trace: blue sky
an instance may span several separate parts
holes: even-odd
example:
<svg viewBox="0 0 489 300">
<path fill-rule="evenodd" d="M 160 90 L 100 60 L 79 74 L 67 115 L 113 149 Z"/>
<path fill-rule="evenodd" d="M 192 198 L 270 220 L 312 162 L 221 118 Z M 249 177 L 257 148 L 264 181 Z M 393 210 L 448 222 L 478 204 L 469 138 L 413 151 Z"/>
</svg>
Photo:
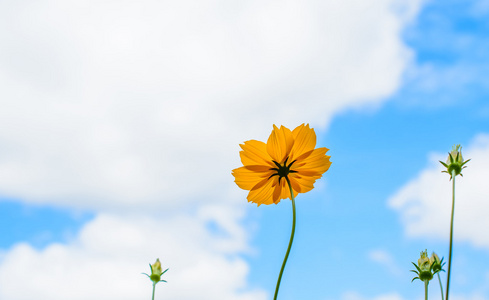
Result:
<svg viewBox="0 0 489 300">
<path fill-rule="evenodd" d="M 238 144 L 250 139 L 266 140 L 274 123 L 294 127 L 305 121 L 317 129 L 318 146 L 330 148 L 332 166 L 311 192 L 297 196 L 298 221 L 295 241 L 284 275 L 279 299 L 360 300 L 390 300 L 423 299 L 423 284 L 411 281 L 412 264 L 424 248 L 448 258 L 447 223 L 450 184 L 437 160 L 443 159 L 453 144 L 462 144 L 466 158 L 473 158 L 460 185 L 457 205 L 452 285 L 453 300 L 489 300 L 489 241 L 485 235 L 488 190 L 486 185 L 489 124 L 489 81 L 485 78 L 489 67 L 489 1 L 396 1 L 401 9 L 392 11 L 394 1 L 360 2 L 353 0 L 326 4 L 290 1 L 279 8 L 274 1 L 241 5 L 186 1 L 180 5 L 145 1 L 140 4 L 125 2 L 121 5 L 73 2 L 68 4 L 39 2 L 40 11 L 50 12 L 53 21 L 30 9 L 27 2 L 0 4 L 11 31 L 0 31 L 5 50 L 0 52 L 0 105 L 4 106 L 0 134 L 0 235 L 0 300 L 28 299 L 35 294 L 42 300 L 72 298 L 69 289 L 82 298 L 129 299 L 148 296 L 151 284 L 138 277 L 157 256 L 169 270 L 168 285 L 157 286 L 160 299 L 271 299 L 290 233 L 291 203 L 258 207 L 246 203 L 246 193 L 234 185 L 230 170 L 239 166 Z M 39 281 L 16 293 L 17 266 L 34 270 Z M 113 268 L 121 277 L 120 282 L 107 283 L 102 271 Z M 66 272 L 80 272 L 75 283 L 61 280 Z M 430 283 L 430 300 L 439 298 L 438 284 Z"/>
<path fill-rule="evenodd" d="M 422 284 L 418 282 L 410 283 L 410 262 L 418 259 L 418 252 L 426 248 L 447 257 L 448 244 L 446 239 L 406 238 L 398 214 L 387 206 L 387 199 L 409 180 L 415 177 L 427 165 L 429 152 L 446 153 L 455 142 L 468 146 L 475 135 L 489 132 L 488 111 L 489 107 L 487 81 L 482 75 L 487 68 L 488 39 L 486 35 L 488 11 L 471 11 L 476 2 L 448 1 L 450 2 L 432 1 L 425 4 L 413 24 L 405 30 L 403 37 L 415 52 L 415 60 L 401 88 L 381 107 L 366 112 L 360 109 L 346 111 L 334 118 L 328 132 L 322 134 L 319 144 L 331 148 L 333 165 L 325 176 L 327 183 L 324 189 L 304 196 L 298 201 L 300 225 L 296 247 L 288 266 L 289 273 L 286 278 L 291 286 L 282 288 L 286 299 L 298 299 L 305 294 L 307 299 L 322 299 L 326 293 L 328 299 L 340 299 L 344 291 L 355 291 L 368 298 L 381 294 L 398 293 L 408 300 L 422 296 Z M 487 279 L 488 251 L 483 249 L 472 247 L 466 243 L 456 243 L 455 248 L 455 260 L 453 270 L 463 273 L 465 280 L 452 282 L 452 293 L 468 294 L 479 289 L 485 300 L 489 295 L 489 287 Z M 274 239 L 262 252 L 273 253 L 276 243 L 286 244 L 288 232 L 280 232 L 280 226 L 290 218 L 286 209 L 265 208 L 260 215 L 263 229 L 256 240 L 258 245 Z M 252 259 L 252 267 L 260 270 L 258 284 L 262 280 L 273 286 L 273 280 L 265 272 L 282 259 L 279 254 L 272 262 L 266 262 L 274 255 L 262 253 L 259 258 Z M 381 249 L 393 255 L 395 265 L 391 270 L 369 259 L 368 252 Z M 424 67 L 431 68 L 429 75 L 418 71 Z M 430 287 L 438 292 L 438 284 L 432 283 Z M 433 82 L 424 88 L 425 81 Z"/>
</svg>

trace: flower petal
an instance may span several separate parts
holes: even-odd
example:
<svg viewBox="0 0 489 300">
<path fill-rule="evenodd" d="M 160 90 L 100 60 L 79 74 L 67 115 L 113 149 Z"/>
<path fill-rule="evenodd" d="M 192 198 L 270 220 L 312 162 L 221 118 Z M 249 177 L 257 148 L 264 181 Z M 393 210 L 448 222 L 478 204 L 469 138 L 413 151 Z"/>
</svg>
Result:
<svg viewBox="0 0 489 300">
<path fill-rule="evenodd" d="M 252 191 L 260 189 L 267 184 L 269 180 L 268 178 L 265 178 L 260 181 L 254 186 L 252 188 L 250 191 Z"/>
<path fill-rule="evenodd" d="M 244 150 L 240 151 L 240 155 L 243 165 L 270 165 L 274 166 L 272 162 L 271 163 L 272 158 L 270 156 L 267 151 L 267 146 L 264 142 L 253 140 L 249 140 L 239 146 Z"/>
<path fill-rule="evenodd" d="M 280 198 L 282 190 L 282 185 L 281 183 L 276 185 L 275 186 L 273 194 L 273 203 L 277 204 L 280 200 Z"/>
<path fill-rule="evenodd" d="M 324 154 L 330 149 L 324 148 L 319 148 L 312 151 L 307 152 L 300 156 L 294 164 L 293 163 L 292 169 L 304 175 L 314 176 L 314 174 L 305 172 L 308 171 L 313 171 L 320 175 L 327 171 L 332 163 L 329 161 L 330 157 Z"/>
<path fill-rule="evenodd" d="M 259 173 L 266 173 L 270 175 L 275 171 L 271 170 L 270 166 L 266 165 L 267 166 L 259 165 L 246 165 L 245 168 L 251 171 Z"/>
<path fill-rule="evenodd" d="M 292 132 L 287 128 L 281 125 L 280 129 L 273 125 L 273 129 L 271 134 L 268 140 L 266 145 L 267 147 L 267 151 L 271 158 L 278 163 L 282 163 L 288 156 L 293 146 L 294 142 Z"/>
<path fill-rule="evenodd" d="M 291 156 L 290 161 L 296 159 L 305 153 L 313 150 L 316 144 L 316 135 L 314 129 L 309 128 L 309 124 L 302 124 L 294 129 L 292 133 L 294 140 L 294 144 L 290 153 Z"/>
<path fill-rule="evenodd" d="M 291 183 L 294 182 L 300 186 L 300 193 L 305 193 L 313 189 L 314 188 L 314 184 L 317 178 L 313 177 L 301 176 L 296 173 L 292 175 L 290 179 Z M 318 178 L 322 177 L 320 175 Z M 295 189 L 293 185 L 294 191 Z"/>
<path fill-rule="evenodd" d="M 264 178 L 262 177 L 267 175 L 263 173 L 258 173 L 254 171 L 250 170 L 246 167 L 242 167 L 232 170 L 232 174 L 235 178 L 235 183 L 241 188 L 245 190 L 250 190 Z"/>
<path fill-rule="evenodd" d="M 316 172 L 317 175 L 321 175 L 327 171 L 331 165 L 331 162 L 329 161 L 329 157 L 324 157 L 319 160 L 318 160 L 313 163 L 304 165 L 303 167 L 297 169 L 298 172 L 304 175 L 308 174 L 309 173 L 308 176 L 316 176 L 307 171 L 311 171 Z"/>
<path fill-rule="evenodd" d="M 260 204 L 272 204 L 273 202 L 272 195 L 274 190 L 272 187 L 273 180 L 268 180 L 264 186 L 258 189 L 257 189 L 250 191 L 247 198 L 249 202 L 253 202 L 259 205 L 258 206 L 262 205 Z"/>
<path fill-rule="evenodd" d="M 289 176 L 289 180 L 291 184 L 293 191 L 299 193 L 304 193 L 301 186 L 297 181 L 297 179 L 291 176 Z"/>
<path fill-rule="evenodd" d="M 323 175 L 322 174 L 321 172 L 316 170 L 312 170 L 306 169 L 307 170 L 299 169 L 298 169 L 296 174 L 300 174 L 299 175 L 304 177 L 319 178 Z"/>
<path fill-rule="evenodd" d="M 291 199 L 290 189 L 288 185 L 285 180 L 282 180 L 281 185 L 281 193 L 280 200 L 285 199 Z M 296 197 L 298 193 L 298 191 L 294 189 L 295 183 L 291 183 L 293 189 L 294 197 Z"/>
</svg>

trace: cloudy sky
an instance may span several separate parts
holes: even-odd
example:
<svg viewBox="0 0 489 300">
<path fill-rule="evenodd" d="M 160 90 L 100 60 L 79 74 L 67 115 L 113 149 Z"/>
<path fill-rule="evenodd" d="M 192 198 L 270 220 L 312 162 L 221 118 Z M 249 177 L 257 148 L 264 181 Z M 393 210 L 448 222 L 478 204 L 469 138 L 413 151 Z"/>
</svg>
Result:
<svg viewBox="0 0 489 300">
<path fill-rule="evenodd" d="M 187 300 L 271 300 L 291 229 L 291 201 L 260 207 L 246 201 L 247 192 L 236 187 L 230 170 L 240 166 L 239 143 L 252 139 L 266 141 L 274 123 L 292 128 L 307 122 L 317 131 L 317 146 L 330 148 L 332 166 L 311 192 L 297 196 L 298 224 L 294 244 L 282 282 L 279 300 L 406 300 L 423 298 L 423 284 L 411 281 L 411 264 L 425 248 L 448 258 L 448 244 L 451 185 L 438 160 L 444 160 L 452 145 L 462 143 L 464 158 L 471 158 L 463 178 L 457 177 L 454 256 L 451 289 L 452 300 L 489 300 L 489 123 L 489 1 L 485 0 L 340 0 L 276 0 L 255 1 L 183 0 L 179 1 L 139 0 L 32 1 L 0 0 L 0 300 L 22 300 L 151 299 L 151 282 L 142 274 L 157 257 L 168 270 L 164 278 L 169 282 L 157 285 L 156 299 Z M 429 299 L 439 299 L 438 282 L 431 282 Z"/>
</svg>

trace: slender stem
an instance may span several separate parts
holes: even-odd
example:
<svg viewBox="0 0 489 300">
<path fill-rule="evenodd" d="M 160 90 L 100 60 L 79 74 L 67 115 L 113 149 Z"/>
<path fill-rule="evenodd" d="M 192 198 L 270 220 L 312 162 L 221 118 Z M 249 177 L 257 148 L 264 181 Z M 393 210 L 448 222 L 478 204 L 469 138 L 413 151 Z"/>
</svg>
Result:
<svg viewBox="0 0 489 300">
<path fill-rule="evenodd" d="M 442 284 L 440 276 L 440 273 L 437 273 L 440 287 L 441 295 L 441 299 L 444 300 L 444 296 Z"/>
<path fill-rule="evenodd" d="M 449 298 L 449 289 L 451 270 L 452 251 L 453 233 L 453 224 L 454 216 L 455 196 L 455 178 L 456 176 L 455 171 L 452 171 L 452 174 L 451 174 L 453 182 L 452 183 L 452 207 L 451 216 L 450 229 L 449 250 L 448 264 L 447 277 L 446 291 L 446 295 L 445 299 L 448 300 Z"/>
<path fill-rule="evenodd" d="M 153 283 L 152 299 L 153 300 L 154 300 L 155 290 L 156 283 Z"/>
<path fill-rule="evenodd" d="M 293 191 L 289 180 L 286 176 L 285 178 L 289 186 L 291 197 L 293 211 L 293 215 L 292 230 L 289 243 L 284 259 L 279 275 L 275 291 L 274 298 L 272 299 L 276 300 L 277 298 L 281 280 L 286 263 L 288 258 L 293 241 L 295 233 L 296 219 L 296 214 L 295 201 Z"/>
<path fill-rule="evenodd" d="M 429 281 L 427 279 L 425 282 L 424 280 L 425 288 L 425 300 L 428 300 L 428 285 Z"/>
</svg>

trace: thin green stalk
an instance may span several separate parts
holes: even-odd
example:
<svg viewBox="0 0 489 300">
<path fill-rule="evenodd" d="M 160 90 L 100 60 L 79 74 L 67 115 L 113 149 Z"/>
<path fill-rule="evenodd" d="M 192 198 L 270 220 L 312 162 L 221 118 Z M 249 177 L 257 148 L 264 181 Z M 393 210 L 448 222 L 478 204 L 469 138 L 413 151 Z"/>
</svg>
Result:
<svg viewBox="0 0 489 300">
<path fill-rule="evenodd" d="M 429 281 L 427 280 L 424 281 L 425 287 L 425 300 L 428 300 L 428 285 Z"/>
<path fill-rule="evenodd" d="M 153 300 L 154 300 L 155 290 L 156 283 L 153 283 L 152 299 Z"/>
<path fill-rule="evenodd" d="M 441 299 L 444 300 L 444 296 L 442 284 L 441 280 L 440 275 L 441 274 L 437 273 L 440 287 L 441 295 Z"/>
<path fill-rule="evenodd" d="M 279 275 L 275 291 L 274 298 L 272 299 L 276 300 L 277 298 L 281 280 L 286 263 L 288 258 L 293 241 L 295 233 L 296 219 L 296 214 L 295 201 L 293 191 L 289 180 L 286 176 L 285 178 L 289 186 L 291 197 L 293 211 L 293 215 L 292 230 L 289 243 L 284 259 Z"/>
<path fill-rule="evenodd" d="M 452 251 L 453 233 L 453 224 L 454 216 L 455 196 L 455 179 L 456 175 L 455 170 L 452 170 L 452 174 L 451 174 L 453 182 L 452 183 L 452 207 L 451 216 L 450 229 L 449 250 L 448 264 L 447 277 L 446 291 L 446 295 L 445 299 L 448 300 L 449 298 L 449 289 L 451 270 Z"/>
</svg>

